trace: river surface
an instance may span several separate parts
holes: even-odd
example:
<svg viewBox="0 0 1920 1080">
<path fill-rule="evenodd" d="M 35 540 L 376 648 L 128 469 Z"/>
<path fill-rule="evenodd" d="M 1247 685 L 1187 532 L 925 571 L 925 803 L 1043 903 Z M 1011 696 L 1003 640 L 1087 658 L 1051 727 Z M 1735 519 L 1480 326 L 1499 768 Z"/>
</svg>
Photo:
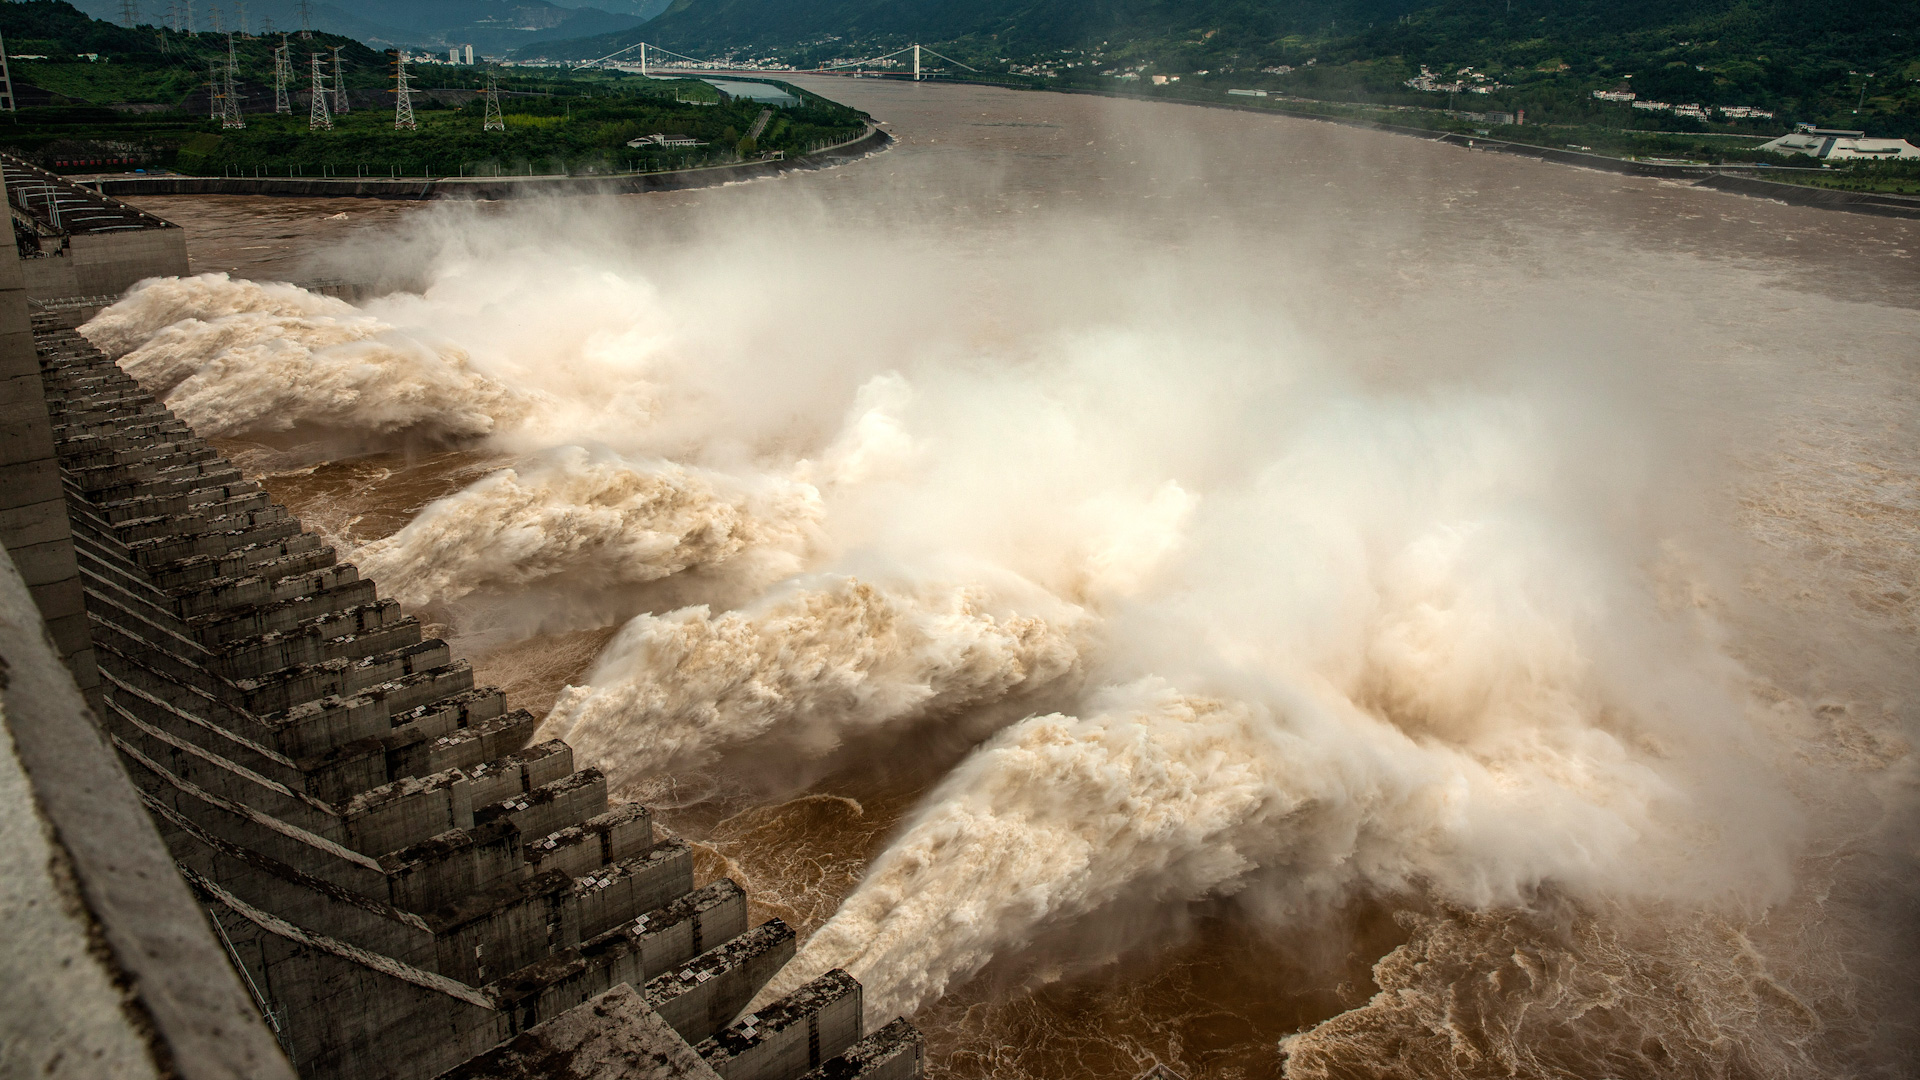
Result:
<svg viewBox="0 0 1920 1080">
<path fill-rule="evenodd" d="M 798 973 L 843 964 L 928 1033 L 931 1076 L 1133 1077 L 1158 1061 L 1184 1076 L 1894 1076 L 1913 1066 L 1915 630 L 1920 568 L 1920 223 L 1809 209 L 1296 119 L 1091 97 L 821 78 L 800 85 L 871 112 L 898 140 L 887 152 L 832 169 L 696 192 L 455 207 L 365 201 L 166 196 L 140 205 L 188 228 L 193 270 L 266 280 L 342 278 L 406 290 L 353 311 L 220 292 L 159 296 L 116 338 L 134 371 L 477 662 L 476 671 L 548 723 L 700 850 L 702 875 L 730 874 L 807 938 Z"/>
</svg>

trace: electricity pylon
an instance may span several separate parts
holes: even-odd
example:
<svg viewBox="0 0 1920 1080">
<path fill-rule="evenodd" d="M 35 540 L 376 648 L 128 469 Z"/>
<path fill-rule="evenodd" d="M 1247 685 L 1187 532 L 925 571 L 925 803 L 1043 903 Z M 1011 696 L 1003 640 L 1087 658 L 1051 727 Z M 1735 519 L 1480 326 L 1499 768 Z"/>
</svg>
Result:
<svg viewBox="0 0 1920 1080">
<path fill-rule="evenodd" d="M 344 79 L 340 45 L 332 47 L 333 61 L 334 99 L 333 103 L 335 115 L 343 114 L 351 110 Z"/>
<path fill-rule="evenodd" d="M 137 0 L 121 0 L 121 24 L 130 28 L 136 25 L 138 18 L 138 7 Z"/>
<path fill-rule="evenodd" d="M 210 120 L 220 119 L 222 114 L 222 90 L 217 61 L 209 59 L 209 116 Z"/>
<path fill-rule="evenodd" d="M 290 48 L 284 32 L 282 45 L 274 49 L 275 73 L 276 113 L 291 114 L 289 87 L 291 77 Z"/>
<path fill-rule="evenodd" d="M 228 33 L 228 64 L 224 72 L 224 89 L 221 116 L 223 129 L 244 129 L 245 122 L 240 110 L 240 101 L 236 86 L 237 66 L 233 33 Z"/>
<path fill-rule="evenodd" d="M 504 123 L 500 109 L 495 71 L 490 67 L 488 73 L 485 100 L 485 113 L 482 131 L 504 131 Z"/>
<path fill-rule="evenodd" d="M 3 37 L 0 37 L 0 107 L 9 112 L 16 112 L 16 103 Z"/>
<path fill-rule="evenodd" d="M 405 64 L 405 54 L 403 50 L 395 49 L 396 61 L 396 101 L 394 126 L 396 130 L 417 130 L 417 125 L 413 112 L 409 79 Z"/>
<path fill-rule="evenodd" d="M 301 19 L 302 28 L 299 35 L 302 40 L 311 40 L 311 28 L 310 23 L 311 19 L 310 0 L 299 0 L 298 9 Z"/>
<path fill-rule="evenodd" d="M 311 81 L 310 130 L 330 130 L 334 124 L 326 102 L 325 78 L 322 70 L 320 54 L 316 52 L 311 53 Z"/>
</svg>

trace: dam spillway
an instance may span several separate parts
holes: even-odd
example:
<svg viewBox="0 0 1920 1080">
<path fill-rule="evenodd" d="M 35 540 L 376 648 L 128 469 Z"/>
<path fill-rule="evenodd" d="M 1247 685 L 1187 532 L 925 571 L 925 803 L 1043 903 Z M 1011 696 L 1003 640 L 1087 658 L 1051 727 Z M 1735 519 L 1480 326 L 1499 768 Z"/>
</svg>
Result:
<svg viewBox="0 0 1920 1080">
<path fill-rule="evenodd" d="M 28 328 L 26 294 L 0 281 L 14 407 L 25 419 L 6 463 L 58 488 L 5 521 L 8 552 L 67 571 L 21 570 L 93 715 L 69 723 L 97 723 L 209 922 L 203 929 L 235 967 L 264 1024 L 299 1074 L 313 1079 L 563 1076 L 906 1080 L 921 1074 L 921 1038 L 903 1021 L 863 1031 L 860 984 L 836 970 L 755 1013 L 735 1019 L 795 950 L 795 933 L 778 919 L 749 928 L 746 893 L 725 877 L 696 887 L 689 846 L 657 833 L 645 806 L 609 802 L 606 778 L 557 740 L 533 742 L 537 718 L 474 680 L 471 667 L 224 458 L 73 329 L 98 304 L 42 298 Z M 58 504 L 66 518 L 32 533 L 26 514 Z M 212 1075 L 187 1056 L 171 1064 L 177 1075 Z M 24 394 L 37 368 L 37 402 Z M 144 277 L 137 251 L 125 269 Z"/>
</svg>

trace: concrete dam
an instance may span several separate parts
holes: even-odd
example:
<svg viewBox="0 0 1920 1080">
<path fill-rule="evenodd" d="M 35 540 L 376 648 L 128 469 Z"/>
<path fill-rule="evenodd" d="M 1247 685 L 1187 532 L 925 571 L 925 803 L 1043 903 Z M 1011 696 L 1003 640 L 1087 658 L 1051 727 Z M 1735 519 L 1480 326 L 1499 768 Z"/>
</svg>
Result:
<svg viewBox="0 0 1920 1080">
<path fill-rule="evenodd" d="M 537 1077 L 906 1080 L 922 1075 L 923 1041 L 904 1019 L 864 1031 L 861 984 L 837 969 L 749 1015 L 742 1010 L 796 951 L 795 933 L 778 919 L 749 927 L 745 892 L 726 877 L 697 887 L 689 846 L 656 832 L 646 806 L 610 803 L 606 778 L 560 741 L 532 742 L 537 718 L 474 681 L 472 669 L 123 372 L 74 329 L 136 279 L 186 272 L 182 229 L 10 159 L 4 175 L 21 258 L 0 260 L 0 358 L 7 416 L 0 502 L 0 682 L 10 750 L 0 767 L 4 815 L 20 833 L 0 910 L 15 950 L 0 992 L 0 1074 L 307 1078 L 314 1080 Z"/>
</svg>

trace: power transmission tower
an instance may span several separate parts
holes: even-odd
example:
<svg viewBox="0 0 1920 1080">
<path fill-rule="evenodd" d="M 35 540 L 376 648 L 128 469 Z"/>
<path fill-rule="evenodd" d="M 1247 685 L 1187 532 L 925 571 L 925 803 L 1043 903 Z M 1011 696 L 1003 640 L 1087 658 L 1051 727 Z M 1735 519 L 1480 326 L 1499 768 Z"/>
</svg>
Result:
<svg viewBox="0 0 1920 1080">
<path fill-rule="evenodd" d="M 244 38 L 250 37 L 247 7 L 244 3 L 237 3 L 235 6 L 237 14 L 237 20 L 240 34 Z"/>
<path fill-rule="evenodd" d="M 325 78 L 322 70 L 320 54 L 315 52 L 310 54 L 311 60 L 311 81 L 310 130 L 331 130 L 333 123 L 327 104 L 326 97 Z"/>
<path fill-rule="evenodd" d="M 291 114 L 289 87 L 291 76 L 290 49 L 284 32 L 282 45 L 274 49 L 275 75 L 276 113 Z"/>
<path fill-rule="evenodd" d="M 334 111 L 336 115 L 343 114 L 351 110 L 344 79 L 340 45 L 333 47 Z"/>
<path fill-rule="evenodd" d="M 209 104 L 210 108 L 209 119 L 221 119 L 222 111 L 222 96 L 221 85 L 217 62 L 209 59 L 209 79 L 208 83 L 210 99 Z"/>
<path fill-rule="evenodd" d="M 504 131 L 504 123 L 500 109 L 495 71 L 490 67 L 488 73 L 485 102 L 485 113 L 482 131 Z"/>
<path fill-rule="evenodd" d="M 221 116 L 223 129 L 243 129 L 246 125 L 240 109 L 240 101 L 236 86 L 237 66 L 233 33 L 228 33 L 228 62 L 224 74 L 224 83 L 223 106 Z"/>
<path fill-rule="evenodd" d="M 16 112 L 16 103 L 10 76 L 10 71 L 7 59 L 4 38 L 0 36 L 0 107 L 9 112 Z"/>
<path fill-rule="evenodd" d="M 212 30 L 216 35 L 224 32 L 223 21 L 221 15 L 221 9 L 217 2 L 209 5 L 211 13 L 210 18 Z"/>
<path fill-rule="evenodd" d="M 396 130 L 417 130 L 417 124 L 414 118 L 409 80 L 405 64 L 405 52 L 397 49 L 395 53 L 396 59 L 396 106 L 394 126 Z"/>
<path fill-rule="evenodd" d="M 123 25 L 130 28 L 136 25 L 138 18 L 138 7 L 137 0 L 121 0 L 121 21 Z"/>
<path fill-rule="evenodd" d="M 274 33 L 273 24 L 272 20 L 270 16 L 263 16 L 261 36 L 268 37 Z"/>
<path fill-rule="evenodd" d="M 196 34 L 193 7 L 193 0 L 184 0 L 185 33 L 191 34 Z"/>
<path fill-rule="evenodd" d="M 299 37 L 303 40 L 311 40 L 311 11 L 310 0 L 299 0 L 298 9 L 301 19 L 301 29 Z"/>
</svg>

